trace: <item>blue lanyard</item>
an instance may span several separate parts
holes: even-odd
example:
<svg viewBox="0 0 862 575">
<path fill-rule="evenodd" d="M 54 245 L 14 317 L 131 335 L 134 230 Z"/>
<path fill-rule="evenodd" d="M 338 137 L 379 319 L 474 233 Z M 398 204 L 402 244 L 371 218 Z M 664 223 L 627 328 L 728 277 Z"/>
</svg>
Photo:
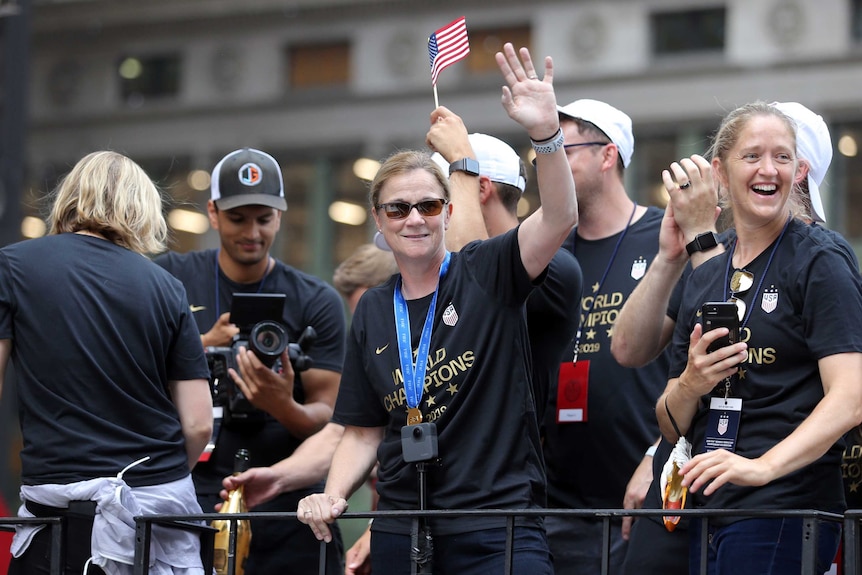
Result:
<svg viewBox="0 0 862 575">
<path fill-rule="evenodd" d="M 217 322 L 220 316 L 220 301 L 219 297 L 220 293 L 219 288 L 219 265 L 218 261 L 220 250 L 219 248 L 215 253 L 214 268 L 215 292 L 215 321 Z M 270 272 L 269 261 L 269 255 L 267 255 L 267 268 L 264 275 L 261 279 L 256 293 L 261 293 L 262 287 Z"/>
<path fill-rule="evenodd" d="M 622 242 L 633 220 L 638 204 L 635 202 L 626 226 L 622 232 L 616 243 L 611 256 L 599 282 L 595 293 L 598 294 L 606 279 L 617 255 Z M 582 333 L 582 323 L 580 320 L 574 342 L 573 358 L 572 363 L 576 363 L 579 351 L 579 344 Z M 595 304 L 596 298 L 594 297 L 589 307 L 582 316 L 587 320 Z M 572 245 L 572 254 L 575 255 L 575 248 L 577 237 L 577 228 L 573 234 Z"/>
<path fill-rule="evenodd" d="M 748 305 L 745 316 L 740 326 L 740 332 L 746 326 L 753 309 L 753 304 L 762 287 L 769 268 L 772 262 L 778 247 L 793 217 L 788 217 L 786 222 L 772 249 L 765 268 L 756 289 L 752 294 L 752 304 Z M 732 260 L 738 240 L 738 235 L 731 249 L 728 257 L 724 282 L 724 289 L 729 290 L 730 269 L 732 265 Z M 731 297 L 728 294 L 726 298 Z"/>
<path fill-rule="evenodd" d="M 401 278 L 399 277 L 395 286 L 393 300 L 398 347 L 407 405 L 411 408 L 417 408 L 422 396 L 431 336 L 440 281 L 438 280 L 426 317 L 417 350 L 416 360 L 415 364 L 412 355 L 410 321 L 406 303 L 401 292 Z M 444 277 L 448 270 L 451 254 L 447 251 L 439 272 L 439 278 Z"/>
</svg>

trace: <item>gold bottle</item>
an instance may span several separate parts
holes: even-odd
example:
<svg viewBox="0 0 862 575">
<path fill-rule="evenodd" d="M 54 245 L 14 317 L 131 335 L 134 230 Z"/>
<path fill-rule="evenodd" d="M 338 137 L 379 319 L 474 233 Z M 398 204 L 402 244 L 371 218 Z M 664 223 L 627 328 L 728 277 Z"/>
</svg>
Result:
<svg viewBox="0 0 862 575">
<path fill-rule="evenodd" d="M 232 522 L 227 519 L 219 519 L 212 522 L 212 527 L 218 529 L 214 539 L 214 567 L 217 575 L 230 575 L 228 569 L 229 545 L 231 529 L 236 529 L 235 566 L 234 575 L 244 575 L 245 563 L 249 553 L 251 534 L 250 520 L 245 519 Z M 243 485 L 230 492 L 227 501 L 223 503 L 220 512 L 224 514 L 243 513 L 247 512 L 243 491 Z M 239 449 L 235 456 L 233 475 L 237 475 L 248 469 L 250 457 L 247 449 Z"/>
</svg>

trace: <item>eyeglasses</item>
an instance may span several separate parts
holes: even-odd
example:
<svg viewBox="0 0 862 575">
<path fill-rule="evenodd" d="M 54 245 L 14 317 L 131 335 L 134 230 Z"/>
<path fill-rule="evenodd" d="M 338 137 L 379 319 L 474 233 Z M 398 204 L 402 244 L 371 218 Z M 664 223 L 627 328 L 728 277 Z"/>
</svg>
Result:
<svg viewBox="0 0 862 575">
<path fill-rule="evenodd" d="M 443 199 L 434 199 L 432 200 L 426 200 L 413 204 L 405 202 L 392 202 L 375 205 L 375 209 L 382 209 L 389 219 L 402 219 L 407 218 L 413 209 L 416 208 L 421 216 L 436 216 L 440 214 L 445 206 L 448 202 Z"/>
<path fill-rule="evenodd" d="M 590 142 L 583 142 L 563 145 L 564 150 L 568 151 L 568 150 L 586 146 L 605 146 L 609 144 L 609 142 L 604 142 L 592 141 Z M 531 162 L 534 167 L 536 166 L 536 162 L 535 157 Z"/>
<path fill-rule="evenodd" d="M 744 320 L 747 307 L 744 301 L 736 297 L 746 292 L 752 287 L 754 279 L 754 274 L 744 269 L 738 269 L 733 272 L 730 281 L 730 296 L 728 300 L 736 305 L 740 323 Z"/>
</svg>

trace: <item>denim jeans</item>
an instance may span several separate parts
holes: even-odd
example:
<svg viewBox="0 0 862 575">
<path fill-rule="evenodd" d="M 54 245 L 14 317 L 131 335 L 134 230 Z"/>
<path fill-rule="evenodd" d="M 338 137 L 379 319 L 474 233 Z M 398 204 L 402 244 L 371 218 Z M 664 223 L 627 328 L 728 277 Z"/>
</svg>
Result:
<svg viewBox="0 0 862 575">
<path fill-rule="evenodd" d="M 442 536 L 434 536 L 433 574 L 441 575 L 502 575 L 505 571 L 506 528 L 499 528 Z M 516 527 L 514 534 L 512 575 L 553 575 L 545 531 L 536 527 Z M 411 573 L 410 548 L 411 536 L 373 531 L 371 545 L 372 571 L 373 575 L 404 575 Z"/>
<path fill-rule="evenodd" d="M 746 519 L 721 527 L 709 526 L 709 543 L 707 553 L 708 575 L 793 575 L 801 573 L 803 518 L 785 518 Z M 829 570 L 837 550 L 841 534 L 841 525 L 835 522 L 821 521 L 818 530 L 816 573 L 824 573 Z M 699 574 L 701 521 L 692 520 L 689 529 L 691 534 L 690 575 Z"/>
</svg>

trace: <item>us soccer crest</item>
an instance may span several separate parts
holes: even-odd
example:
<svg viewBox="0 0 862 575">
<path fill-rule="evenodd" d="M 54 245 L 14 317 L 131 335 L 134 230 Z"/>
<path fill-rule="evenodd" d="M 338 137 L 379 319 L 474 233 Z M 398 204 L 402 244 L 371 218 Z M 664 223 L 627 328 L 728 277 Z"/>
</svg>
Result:
<svg viewBox="0 0 862 575">
<path fill-rule="evenodd" d="M 457 312 L 451 302 L 444 311 L 442 318 L 443 322 L 450 327 L 455 326 L 458 320 L 458 316 Z"/>
<path fill-rule="evenodd" d="M 717 428 L 718 433 L 723 436 L 728 430 L 729 418 L 727 414 L 722 414 L 719 419 L 718 423 Z"/>
<path fill-rule="evenodd" d="M 776 309 L 779 297 L 778 290 L 774 286 L 770 286 L 768 289 L 764 290 L 761 303 L 761 307 L 765 313 L 770 313 Z"/>
<path fill-rule="evenodd" d="M 631 272 L 631 277 L 636 280 L 640 280 L 644 275 L 646 271 L 647 267 L 647 262 L 642 256 L 633 262 Z"/>
</svg>

